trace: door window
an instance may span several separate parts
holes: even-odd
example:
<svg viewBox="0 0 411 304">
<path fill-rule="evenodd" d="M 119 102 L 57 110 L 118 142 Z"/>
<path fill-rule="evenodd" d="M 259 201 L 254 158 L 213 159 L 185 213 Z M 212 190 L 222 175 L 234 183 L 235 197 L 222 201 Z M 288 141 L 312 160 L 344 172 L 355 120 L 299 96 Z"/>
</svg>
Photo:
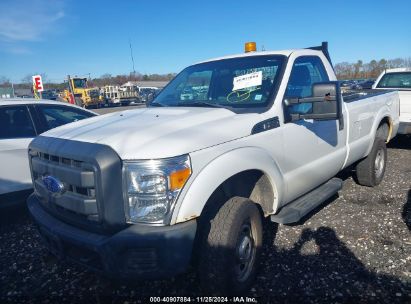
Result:
<svg viewBox="0 0 411 304">
<path fill-rule="evenodd" d="M 296 59 L 294 63 L 286 90 L 285 97 L 291 98 L 289 97 L 300 98 L 312 96 L 312 87 L 314 83 L 330 81 L 327 73 L 320 58 L 316 56 L 304 56 Z M 305 114 L 312 112 L 312 104 L 306 103 L 308 104 L 299 104 L 290 106 L 286 108 L 286 116 L 288 116 L 292 113 Z"/>
<path fill-rule="evenodd" d="M 31 118 L 29 114 L 26 106 L 5 106 L 0 108 L 0 139 L 22 138 L 26 138 L 35 137 L 36 135 L 35 129 Z"/>
<path fill-rule="evenodd" d="M 46 126 L 46 130 L 52 129 L 62 125 L 80 120 L 90 117 L 95 116 L 95 115 L 89 112 L 78 109 L 72 108 L 65 106 L 39 106 L 39 111 L 43 121 L 44 121 Z"/>
</svg>

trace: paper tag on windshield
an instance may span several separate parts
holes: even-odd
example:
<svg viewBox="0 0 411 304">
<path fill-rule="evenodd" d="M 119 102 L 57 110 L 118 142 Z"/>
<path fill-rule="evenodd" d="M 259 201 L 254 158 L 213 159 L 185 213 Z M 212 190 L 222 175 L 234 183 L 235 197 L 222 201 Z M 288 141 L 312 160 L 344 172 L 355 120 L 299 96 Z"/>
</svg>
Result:
<svg viewBox="0 0 411 304">
<path fill-rule="evenodd" d="M 233 91 L 239 90 L 251 87 L 260 86 L 262 83 L 262 71 L 257 71 L 259 72 L 255 72 L 236 77 L 234 77 L 233 82 Z"/>
</svg>

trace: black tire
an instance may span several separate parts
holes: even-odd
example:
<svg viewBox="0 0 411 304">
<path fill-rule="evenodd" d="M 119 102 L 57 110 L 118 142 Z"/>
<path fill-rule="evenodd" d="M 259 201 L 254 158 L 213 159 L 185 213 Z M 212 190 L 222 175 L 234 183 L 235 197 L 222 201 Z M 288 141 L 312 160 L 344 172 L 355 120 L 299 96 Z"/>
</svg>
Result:
<svg viewBox="0 0 411 304">
<path fill-rule="evenodd" d="M 388 124 L 385 123 L 378 127 L 376 135 L 378 138 L 384 139 L 382 140 L 387 141 L 388 138 L 389 128 Z"/>
<path fill-rule="evenodd" d="M 245 198 L 239 197 L 235 197 L 228 200 L 218 211 L 214 217 L 208 222 L 209 226 L 200 245 L 200 258 L 198 267 L 201 284 L 205 292 L 209 294 L 220 294 L 225 295 L 232 294 L 236 295 L 248 290 L 255 279 L 261 252 L 262 242 L 262 222 L 261 215 L 258 208 L 255 203 Z"/>
<path fill-rule="evenodd" d="M 356 174 L 357 180 L 359 184 L 364 186 L 373 187 L 379 185 L 383 179 L 386 168 L 387 158 L 387 152 L 386 145 L 384 140 L 378 137 L 376 137 L 371 151 L 367 157 L 359 162 L 356 166 Z"/>
</svg>

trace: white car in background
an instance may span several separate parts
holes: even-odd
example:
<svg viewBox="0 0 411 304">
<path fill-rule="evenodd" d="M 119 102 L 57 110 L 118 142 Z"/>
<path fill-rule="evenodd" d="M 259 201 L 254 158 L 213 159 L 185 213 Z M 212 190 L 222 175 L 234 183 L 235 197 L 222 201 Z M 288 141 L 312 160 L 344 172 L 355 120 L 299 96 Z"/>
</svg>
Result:
<svg viewBox="0 0 411 304">
<path fill-rule="evenodd" d="M 11 99 L 0 99 L 0 207 L 18 203 L 24 201 L 32 191 L 32 185 L 27 152 L 28 146 L 32 139 L 43 132 L 62 125 L 97 115 L 95 113 L 67 103 L 42 100 L 13 98 Z"/>
<path fill-rule="evenodd" d="M 399 94 L 400 98 L 400 124 L 398 134 L 411 134 L 411 68 L 397 68 L 395 69 L 388 69 L 381 73 L 381 74 L 377 79 L 373 86 L 373 89 L 386 89 L 397 90 Z"/>
</svg>

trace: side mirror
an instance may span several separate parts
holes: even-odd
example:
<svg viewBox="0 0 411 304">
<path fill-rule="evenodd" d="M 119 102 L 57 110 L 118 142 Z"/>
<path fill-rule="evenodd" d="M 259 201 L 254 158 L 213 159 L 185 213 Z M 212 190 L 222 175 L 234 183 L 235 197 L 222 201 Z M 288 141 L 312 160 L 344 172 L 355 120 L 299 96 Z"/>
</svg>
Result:
<svg viewBox="0 0 411 304">
<path fill-rule="evenodd" d="M 284 99 L 284 103 L 287 108 L 287 111 L 289 116 L 289 120 L 294 121 L 302 119 L 327 120 L 335 120 L 340 118 L 341 114 L 341 94 L 339 84 L 336 80 L 331 82 L 317 83 L 313 84 L 312 89 L 312 97 L 296 98 L 288 98 Z M 305 104 L 304 111 L 300 110 L 298 104 Z"/>
</svg>

